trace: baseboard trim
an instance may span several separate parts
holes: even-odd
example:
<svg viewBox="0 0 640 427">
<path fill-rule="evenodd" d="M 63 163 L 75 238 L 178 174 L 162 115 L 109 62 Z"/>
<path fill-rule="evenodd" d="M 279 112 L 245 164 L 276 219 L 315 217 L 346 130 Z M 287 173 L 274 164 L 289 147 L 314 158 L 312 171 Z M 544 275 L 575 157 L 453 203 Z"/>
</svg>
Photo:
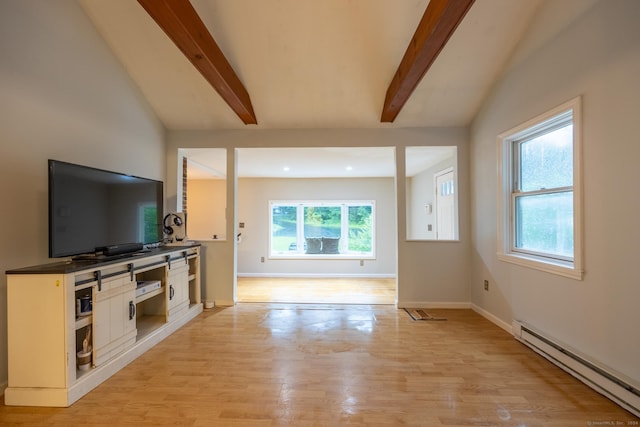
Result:
<svg viewBox="0 0 640 427">
<path fill-rule="evenodd" d="M 397 308 L 415 308 L 438 309 L 467 309 L 471 308 L 471 303 L 467 302 L 445 302 L 423 301 L 397 301 Z"/>
<path fill-rule="evenodd" d="M 480 307 L 475 304 L 471 304 L 471 309 L 485 318 L 510 334 L 512 334 L 512 326 L 486 310 Z"/>
<path fill-rule="evenodd" d="M 241 273 L 237 273 L 237 278 L 348 278 L 360 278 L 364 279 L 368 278 L 373 279 L 396 279 L 396 274 L 333 274 L 311 273 Z"/>
</svg>

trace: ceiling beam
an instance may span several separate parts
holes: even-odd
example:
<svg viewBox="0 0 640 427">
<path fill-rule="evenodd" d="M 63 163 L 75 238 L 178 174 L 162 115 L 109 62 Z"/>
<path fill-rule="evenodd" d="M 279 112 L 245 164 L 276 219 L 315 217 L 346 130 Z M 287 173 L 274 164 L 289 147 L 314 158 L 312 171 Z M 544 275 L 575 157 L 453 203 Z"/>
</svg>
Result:
<svg viewBox="0 0 640 427">
<path fill-rule="evenodd" d="M 137 0 L 140 4 L 220 95 L 245 124 L 257 124 L 257 120 L 247 91 L 195 10 L 188 0 Z"/>
<path fill-rule="evenodd" d="M 381 122 L 393 122 L 404 105 L 446 44 L 474 2 L 474 0 L 430 0 L 423 16 L 409 44 L 402 60 L 388 88 L 381 117 Z"/>
</svg>

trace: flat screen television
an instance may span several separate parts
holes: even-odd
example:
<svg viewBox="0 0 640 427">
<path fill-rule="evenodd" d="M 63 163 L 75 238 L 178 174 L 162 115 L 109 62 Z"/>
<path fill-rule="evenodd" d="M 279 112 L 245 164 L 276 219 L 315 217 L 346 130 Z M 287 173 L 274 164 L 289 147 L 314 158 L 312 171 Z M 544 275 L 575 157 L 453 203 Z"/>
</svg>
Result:
<svg viewBox="0 0 640 427">
<path fill-rule="evenodd" d="M 49 257 L 54 258 L 100 253 L 111 247 L 124 247 L 133 248 L 160 242 L 163 237 L 162 217 L 163 209 L 163 182 L 54 160 L 48 160 L 49 193 Z"/>
</svg>

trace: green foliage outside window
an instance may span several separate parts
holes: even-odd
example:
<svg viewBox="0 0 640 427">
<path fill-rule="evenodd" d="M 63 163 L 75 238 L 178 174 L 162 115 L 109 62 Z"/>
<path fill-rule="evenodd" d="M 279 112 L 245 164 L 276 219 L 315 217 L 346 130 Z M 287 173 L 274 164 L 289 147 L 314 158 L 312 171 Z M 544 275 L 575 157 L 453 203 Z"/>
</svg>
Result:
<svg viewBox="0 0 640 427">
<path fill-rule="evenodd" d="M 350 253 L 365 254 L 373 252 L 373 204 L 353 205 L 340 204 L 334 205 L 317 205 L 313 203 L 302 203 L 294 205 L 276 204 L 272 205 L 271 244 L 271 253 L 300 253 L 305 251 L 306 238 L 339 238 L 340 249 L 339 253 Z M 302 230 L 298 230 L 298 215 L 300 215 Z M 302 240 L 298 241 L 301 234 Z"/>
<path fill-rule="evenodd" d="M 372 250 L 372 206 L 349 206 L 349 244 L 348 251 L 371 252 Z"/>
<path fill-rule="evenodd" d="M 341 237 L 341 207 L 337 206 L 312 206 L 310 207 L 304 207 L 304 237 Z"/>
<path fill-rule="evenodd" d="M 143 233 L 143 243 L 157 242 L 161 240 L 160 236 L 158 236 L 158 223 L 157 208 L 153 207 L 143 207 L 143 222 L 144 226 Z"/>
<path fill-rule="evenodd" d="M 272 251 L 281 252 L 288 251 L 292 244 L 296 245 L 297 237 L 297 233 L 296 229 L 297 225 L 297 206 L 285 206 L 279 205 L 272 208 Z"/>
</svg>

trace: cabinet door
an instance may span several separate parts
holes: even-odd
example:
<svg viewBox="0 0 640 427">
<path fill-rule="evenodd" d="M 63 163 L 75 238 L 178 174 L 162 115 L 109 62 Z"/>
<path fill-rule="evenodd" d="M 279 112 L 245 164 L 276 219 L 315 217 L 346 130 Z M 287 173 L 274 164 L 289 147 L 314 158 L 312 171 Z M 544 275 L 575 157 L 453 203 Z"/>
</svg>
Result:
<svg viewBox="0 0 640 427">
<path fill-rule="evenodd" d="M 127 286 L 122 287 L 124 291 L 115 295 L 109 300 L 110 318 L 110 342 L 116 341 L 136 330 L 135 301 L 135 289 L 124 290 Z"/>
<path fill-rule="evenodd" d="M 94 286 L 94 303 L 93 307 L 94 315 L 93 329 L 94 333 L 94 364 L 98 366 L 135 343 L 136 330 L 135 323 L 135 283 L 127 277 L 104 282 L 100 291 Z"/>
<path fill-rule="evenodd" d="M 169 273 L 168 278 L 167 296 L 168 310 L 169 318 L 184 309 L 188 307 L 189 301 L 188 278 L 188 268 L 186 265 L 178 268 L 172 268 Z"/>
</svg>

